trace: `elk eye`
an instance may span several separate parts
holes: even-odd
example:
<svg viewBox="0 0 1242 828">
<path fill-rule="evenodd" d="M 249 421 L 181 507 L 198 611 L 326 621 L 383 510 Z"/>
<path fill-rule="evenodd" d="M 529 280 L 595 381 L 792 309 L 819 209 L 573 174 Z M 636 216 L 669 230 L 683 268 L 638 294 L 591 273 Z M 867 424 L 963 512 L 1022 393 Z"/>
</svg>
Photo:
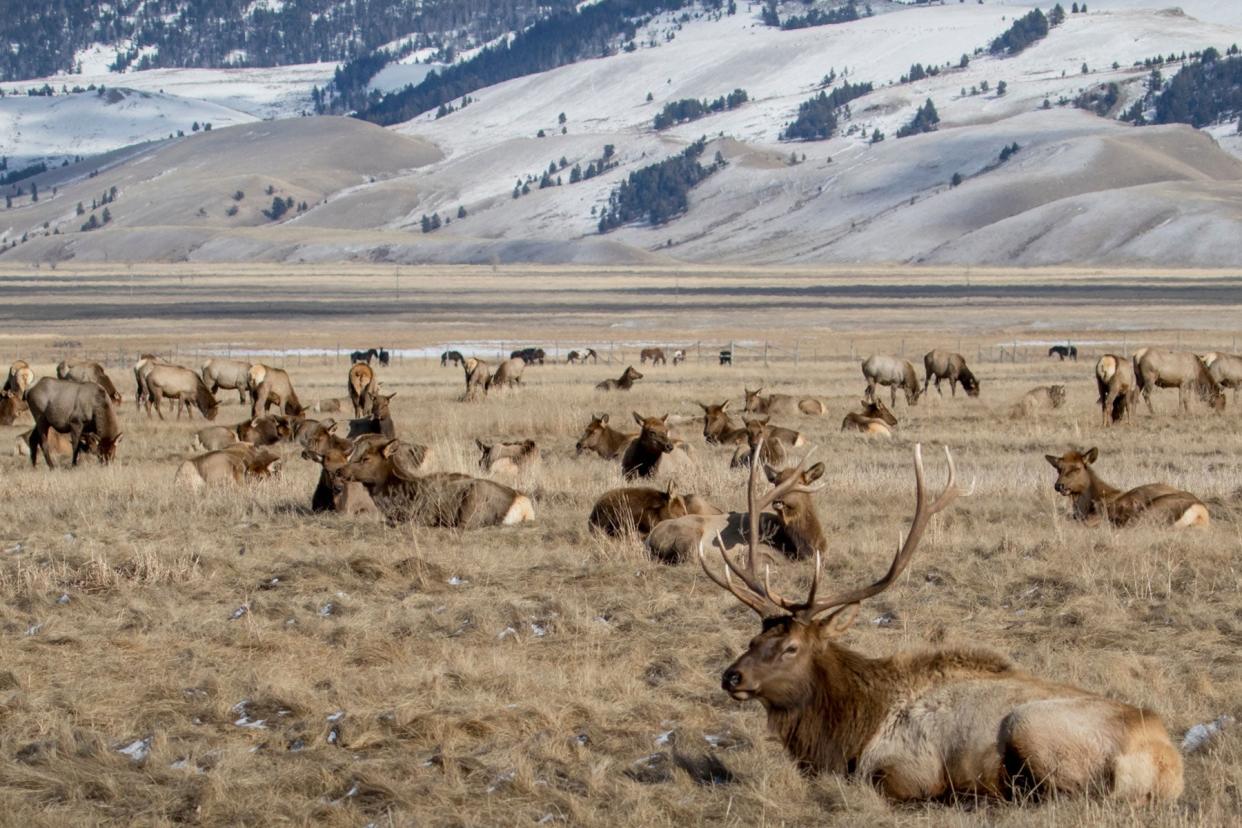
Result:
<svg viewBox="0 0 1242 828">
<path fill-rule="evenodd" d="M 782 653 L 783 656 L 792 656 L 796 654 L 798 650 L 798 646 L 795 642 L 790 644 L 786 645 Z"/>
</svg>

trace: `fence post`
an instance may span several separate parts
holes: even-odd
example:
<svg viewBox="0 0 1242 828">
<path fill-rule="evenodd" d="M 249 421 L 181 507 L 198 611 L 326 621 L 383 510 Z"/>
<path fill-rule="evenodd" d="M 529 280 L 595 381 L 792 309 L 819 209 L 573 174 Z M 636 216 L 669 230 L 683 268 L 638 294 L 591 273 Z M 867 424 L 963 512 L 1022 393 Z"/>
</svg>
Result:
<svg viewBox="0 0 1242 828">
<path fill-rule="evenodd" d="M 800 344 L 800 340 L 796 338 L 795 342 L 794 353 L 794 364 L 796 368 L 799 364 Z"/>
<path fill-rule="evenodd" d="M 899 356 L 904 358 L 904 354 L 906 345 L 906 343 L 904 336 L 901 340 L 901 345 L 900 349 Z"/>
<path fill-rule="evenodd" d="M 768 354 L 768 342 L 765 338 L 763 352 L 763 360 L 765 367 L 769 367 Z"/>
</svg>

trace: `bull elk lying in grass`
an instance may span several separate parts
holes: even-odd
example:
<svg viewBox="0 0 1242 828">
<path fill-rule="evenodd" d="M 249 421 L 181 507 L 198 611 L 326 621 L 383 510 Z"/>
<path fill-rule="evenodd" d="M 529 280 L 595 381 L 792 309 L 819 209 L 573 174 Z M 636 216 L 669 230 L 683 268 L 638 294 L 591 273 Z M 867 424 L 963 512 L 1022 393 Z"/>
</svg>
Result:
<svg viewBox="0 0 1242 828">
<path fill-rule="evenodd" d="M 1142 518 L 1177 527 L 1206 526 L 1210 520 L 1206 506 L 1194 495 L 1162 483 L 1143 485 L 1123 492 L 1102 480 L 1092 466 L 1098 458 L 1098 449 L 1092 448 L 1085 452 L 1070 451 L 1060 457 L 1046 454 L 1046 460 L 1059 472 L 1054 487 L 1057 492 L 1073 499 L 1073 517 L 1092 525 L 1106 519 L 1115 526 L 1124 526 Z"/>
<path fill-rule="evenodd" d="M 1133 359 L 1134 369 L 1137 386 L 1150 413 L 1155 413 L 1150 400 L 1152 388 L 1177 388 L 1180 408 L 1184 412 L 1189 412 L 1189 400 L 1187 392 L 1193 390 L 1210 409 L 1219 412 L 1225 409 L 1226 399 L 1218 384 L 1200 358 L 1192 353 L 1150 348 L 1144 348 L 1135 352 Z"/>
<path fill-rule="evenodd" d="M 947 379 L 950 384 L 952 397 L 956 395 L 956 388 L 959 381 L 968 396 L 978 397 L 980 389 L 978 380 L 967 366 L 962 354 L 936 349 L 929 352 L 924 356 L 925 380 L 921 393 L 925 395 L 933 378 L 937 392 L 942 396 L 941 382 Z"/>
<path fill-rule="evenodd" d="M 633 533 L 643 539 L 661 522 L 691 514 L 702 515 L 717 515 L 722 513 L 702 498 L 692 494 L 680 495 L 671 482 L 664 491 L 649 487 L 630 487 L 613 489 L 607 492 L 597 500 L 588 518 L 588 526 L 611 537 L 618 537 Z"/>
<path fill-rule="evenodd" d="M 200 455 L 184 461 L 178 468 L 174 477 L 174 484 L 194 489 L 217 485 L 239 485 L 248 480 L 266 478 L 276 473 L 281 462 L 280 456 L 265 448 L 257 447 L 247 443 L 237 443 L 232 446 Z"/>
<path fill-rule="evenodd" d="M 486 443 L 476 438 L 476 445 L 481 453 L 479 465 L 483 470 L 496 474 L 514 476 L 536 467 L 540 464 L 541 456 L 540 450 L 535 441 L 530 439 L 510 442 Z"/>
<path fill-rule="evenodd" d="M 652 557 L 664 563 L 675 564 L 690 560 L 705 542 L 730 550 L 755 538 L 789 558 L 801 559 L 826 546 L 826 540 L 811 495 L 820 490 L 823 484 L 815 484 L 826 471 L 823 462 L 806 469 L 810 453 L 795 467 L 777 471 L 758 459 L 763 450 L 762 441 L 752 449 L 748 490 L 748 512 L 713 515 L 691 515 L 662 522 L 648 536 L 647 547 Z M 774 487 L 761 498 L 757 486 L 760 467 Z M 764 512 L 771 506 L 773 513 Z"/>
<path fill-rule="evenodd" d="M 862 372 L 867 383 L 864 396 L 869 400 L 875 399 L 876 385 L 890 386 L 891 395 L 891 404 L 895 409 L 897 388 L 901 388 L 904 392 L 907 404 L 913 406 L 917 404 L 921 391 L 913 364 L 906 360 L 884 355 L 871 355 L 862 362 Z"/>
<path fill-rule="evenodd" d="M 861 412 L 848 412 L 842 422 L 841 431 L 856 431 L 871 436 L 892 437 L 891 429 L 897 425 L 897 419 L 887 407 L 878 398 L 873 400 L 861 399 L 860 404 L 862 408 Z"/>
<path fill-rule="evenodd" d="M 629 365 L 618 379 L 611 379 L 602 381 L 595 386 L 596 390 L 601 390 L 605 391 L 618 390 L 627 391 L 631 389 L 636 381 L 644 378 L 644 375 Z"/>
<path fill-rule="evenodd" d="M 1158 715 L 1070 686 L 1053 683 L 1027 674 L 999 655 L 973 650 L 945 650 L 872 659 L 837 643 L 856 618 L 862 602 L 889 589 L 907 568 L 932 517 L 949 506 L 959 494 L 951 453 L 947 486 L 933 502 L 925 492 L 921 447 L 915 447 L 916 507 L 909 531 L 884 576 L 870 585 L 820 595 L 822 547 L 815 550 L 815 566 L 806 600 L 789 600 L 773 590 L 766 565 L 762 567 L 753 529 L 744 564 L 735 564 L 723 550 L 723 575 L 713 571 L 701 546 L 698 557 L 708 578 L 762 617 L 762 631 L 751 640 L 745 653 L 723 672 L 721 687 L 739 702 L 757 698 L 766 710 L 769 731 L 783 744 L 800 769 L 810 773 L 836 773 L 872 781 L 885 796 L 897 801 L 962 800 L 969 802 L 980 796 L 1025 801 L 1032 797 L 1107 793 L 1131 802 L 1176 799 L 1183 790 L 1182 761 Z"/>
<path fill-rule="evenodd" d="M 727 411 L 731 401 L 727 400 L 719 405 L 698 403 L 704 413 L 703 437 L 708 444 L 734 445 L 747 443 L 747 429 L 729 417 Z M 801 447 L 805 442 L 805 436 L 800 432 L 784 427 L 769 425 L 768 432 L 774 439 L 778 439 L 785 445 L 791 447 Z"/>
<path fill-rule="evenodd" d="M 744 410 L 748 413 L 774 415 L 791 415 L 802 414 L 816 416 L 822 416 L 826 411 L 824 404 L 818 399 L 806 397 L 802 398 L 784 394 L 773 394 L 761 396 L 762 387 L 752 390 L 744 389 Z"/>
<path fill-rule="evenodd" d="M 1061 408 L 1065 403 L 1067 396 L 1066 385 L 1048 385 L 1036 387 L 1027 392 L 1010 408 L 1010 418 L 1015 419 L 1029 418 L 1043 412 L 1048 412 Z"/>
</svg>

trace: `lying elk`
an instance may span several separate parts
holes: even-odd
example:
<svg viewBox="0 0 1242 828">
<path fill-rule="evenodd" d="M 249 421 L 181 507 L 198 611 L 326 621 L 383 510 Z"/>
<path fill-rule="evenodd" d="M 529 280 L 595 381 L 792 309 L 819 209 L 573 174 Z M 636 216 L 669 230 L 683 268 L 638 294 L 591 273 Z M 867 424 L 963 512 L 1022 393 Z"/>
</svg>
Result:
<svg viewBox="0 0 1242 828">
<path fill-rule="evenodd" d="M 743 417 L 747 439 L 745 444 L 737 447 L 730 463 L 730 468 L 743 468 L 749 466 L 756 447 L 762 444 L 762 450 L 759 455 L 761 462 L 778 469 L 785 465 L 787 458 L 787 451 L 783 442 L 772 434 L 768 427 L 768 418 L 747 418 Z"/>
<path fill-rule="evenodd" d="M 860 404 L 862 408 L 861 412 L 848 412 L 842 422 L 841 431 L 856 431 L 867 435 L 891 437 L 893 433 L 891 429 L 897 425 L 897 419 L 888 408 L 878 398 L 873 400 L 861 399 Z"/>
<path fill-rule="evenodd" d="M 941 382 L 947 379 L 950 384 L 952 397 L 956 395 L 956 388 L 959 381 L 968 396 L 978 397 L 980 389 L 978 380 L 966 365 L 965 358 L 960 354 L 937 349 L 929 352 L 924 356 L 925 380 L 921 393 L 925 395 L 934 377 L 936 391 L 942 396 Z"/>
<path fill-rule="evenodd" d="M 0 391 L 0 426 L 6 426 L 14 424 L 18 415 L 27 410 L 27 407 L 22 399 L 8 390 Z"/>
<path fill-rule="evenodd" d="M 34 374 L 28 363 L 24 360 L 16 360 L 11 365 L 4 385 L 2 390 L 9 392 L 20 400 L 24 399 L 26 392 L 34 382 Z"/>
<path fill-rule="evenodd" d="M 174 476 L 174 484 L 193 489 L 199 489 L 209 485 L 239 485 L 248 480 L 267 478 L 277 472 L 282 459 L 278 455 L 265 448 L 257 448 L 245 443 L 238 443 L 228 448 L 213 451 L 185 460 L 178 468 Z"/>
<path fill-rule="evenodd" d="M 511 358 L 500 363 L 488 383 L 488 389 L 495 387 L 511 387 L 521 384 L 523 372 L 528 363 L 525 359 L 519 356 Z"/>
<path fill-rule="evenodd" d="M 143 377 L 147 396 L 146 407 L 148 416 L 150 416 L 152 404 L 160 419 L 164 419 L 161 403 L 164 399 L 174 399 L 185 404 L 187 416 L 190 416 L 190 404 L 195 405 L 207 420 L 214 420 L 218 412 L 218 402 L 207 387 L 201 376 L 188 368 L 162 364 L 150 364 Z M 177 416 L 181 417 L 179 406 Z"/>
<path fill-rule="evenodd" d="M 1070 451 L 1060 457 L 1046 454 L 1046 460 L 1059 472 L 1054 487 L 1058 493 L 1073 499 L 1073 517 L 1091 524 L 1104 519 L 1117 526 L 1124 526 L 1140 517 L 1152 518 L 1177 527 L 1208 525 L 1210 519 L 1206 506 L 1194 495 L 1165 484 L 1147 484 L 1124 492 L 1103 481 L 1092 467 L 1098 456 L 1098 449 L 1092 448 L 1086 452 Z"/>
<path fill-rule="evenodd" d="M 671 482 L 664 491 L 648 487 L 632 487 L 612 489 L 597 500 L 588 519 L 588 526 L 611 537 L 619 537 L 632 532 L 644 539 L 659 523 L 688 515 L 722 515 L 721 511 L 695 494 L 681 495 L 675 492 L 674 486 Z"/>
<path fill-rule="evenodd" d="M 1105 354 L 1098 359 L 1095 368 L 1098 396 L 1102 414 L 1102 424 L 1106 426 L 1126 420 L 1131 422 L 1139 391 L 1133 365 L 1131 361 L 1114 354 Z"/>
<path fill-rule="evenodd" d="M 729 417 L 727 411 L 731 401 L 727 400 L 719 405 L 698 403 L 704 413 L 703 435 L 707 444 L 732 445 L 747 443 L 747 430 Z M 799 447 L 805 443 L 805 436 L 800 432 L 784 427 L 769 425 L 768 432 L 773 438 L 778 439 L 786 446 Z"/>
<path fill-rule="evenodd" d="M 84 448 L 97 455 L 101 463 L 107 464 L 113 459 L 117 447 L 123 436 L 111 400 L 102 387 L 95 383 L 80 383 L 72 380 L 44 377 L 27 390 L 27 401 L 36 424 L 29 437 L 30 458 L 33 466 L 37 466 L 37 452 L 41 446 L 44 459 L 49 468 L 54 467 L 50 453 L 50 430 L 55 430 L 68 435 L 72 449 L 71 463 L 76 466 L 81 452 Z"/>
<path fill-rule="evenodd" d="M 876 385 L 890 386 L 891 395 L 891 406 L 896 407 L 896 389 L 901 388 L 904 392 L 907 404 L 911 406 L 917 405 L 921 390 L 913 364 L 908 361 L 885 355 L 872 355 L 862 362 L 862 372 L 867 382 L 865 397 L 869 399 L 875 399 Z"/>
<path fill-rule="evenodd" d="M 465 378 L 466 388 L 465 399 L 469 400 L 474 399 L 481 394 L 485 396 L 490 386 L 492 377 L 488 364 L 481 360 L 472 357 L 462 361 Z"/>
<path fill-rule="evenodd" d="M 1225 397 L 1217 383 L 1197 355 L 1187 352 L 1168 351 L 1155 348 L 1144 348 L 1135 353 L 1133 360 L 1137 386 L 1150 413 L 1155 413 L 1151 403 L 1151 389 L 1156 388 L 1177 388 L 1180 408 L 1185 412 L 1189 412 L 1189 401 L 1187 391 L 1193 389 L 1201 400 L 1213 410 L 1222 411 L 1225 407 Z"/>
<path fill-rule="evenodd" d="M 486 443 L 476 438 L 476 445 L 481 453 L 479 464 L 480 468 L 496 474 L 515 476 L 524 471 L 532 469 L 539 465 L 541 457 L 540 450 L 535 441 L 530 439 L 513 442 Z"/>
<path fill-rule="evenodd" d="M 959 494 L 952 457 L 946 448 L 950 474 L 943 492 L 930 503 L 925 488 L 921 447 L 915 447 L 916 508 L 909 531 L 884 576 L 870 585 L 823 596 L 820 591 L 822 549 L 817 549 L 808 598 L 790 601 L 772 589 L 766 564 L 761 572 L 757 544 L 750 544 L 744 564 L 736 564 L 723 551 L 724 574 L 713 571 L 700 547 L 699 560 L 709 578 L 763 618 L 762 629 L 743 654 L 723 672 L 721 687 L 737 701 L 759 699 L 766 710 L 769 731 L 781 741 L 800 769 L 810 773 L 830 772 L 872 781 L 888 798 L 900 801 L 963 799 L 985 796 L 1025 801 L 1029 796 L 1097 793 L 1106 789 L 1119 799 L 1138 801 L 1178 798 L 1183 788 L 1181 758 L 1157 715 L 1071 686 L 1060 685 L 1026 674 L 1001 656 L 974 650 L 945 650 L 872 659 L 837 642 L 856 619 L 862 602 L 889 589 L 905 571 L 933 516 L 948 507 Z"/>
<path fill-rule="evenodd" d="M 221 389 L 234 390 L 238 393 L 239 403 L 244 404 L 249 387 L 249 380 L 251 363 L 243 361 L 228 359 L 213 358 L 204 363 L 200 369 L 200 373 L 205 383 L 213 395 Z"/>
<path fill-rule="evenodd" d="M 348 395 L 354 410 L 354 417 L 359 418 L 372 408 L 373 399 L 378 393 L 379 385 L 374 371 L 367 362 L 355 362 L 348 371 L 347 386 Z"/>
<path fill-rule="evenodd" d="M 754 538 L 792 559 L 804 558 L 825 547 L 827 542 L 811 496 L 823 487 L 815 482 L 826 472 L 823 462 L 806 469 L 810 453 L 795 467 L 779 471 L 763 464 L 759 457 L 763 447 L 759 445 L 752 449 L 751 468 L 747 493 L 748 512 L 710 516 L 691 515 L 663 522 L 654 529 L 647 539 L 647 547 L 653 558 L 665 563 L 674 564 L 690 560 L 705 543 L 714 543 L 724 550 L 730 550 Z M 774 488 L 761 498 L 758 493 L 758 476 L 760 467 Z M 774 513 L 763 511 L 771 507 Z"/>
<path fill-rule="evenodd" d="M 49 428 L 46 441 L 39 445 L 46 447 L 49 453 L 58 460 L 71 461 L 74 447 L 72 441 L 71 435 Z M 20 433 L 15 439 L 14 452 L 17 456 L 33 461 L 38 452 L 32 454 L 31 439 L 33 428 Z M 79 446 L 79 452 L 92 453 L 92 447 L 86 440 Z"/>
<path fill-rule="evenodd" d="M 676 469 L 684 469 L 689 459 L 685 451 L 674 438 L 668 428 L 668 414 L 661 417 L 645 417 L 634 411 L 633 416 L 641 430 L 637 438 L 630 442 L 621 457 L 622 476 L 628 480 L 638 477 L 652 477 L 660 470 L 671 465 Z"/>
<path fill-rule="evenodd" d="M 281 413 L 290 416 L 299 416 L 306 413 L 296 394 L 290 376 L 285 370 L 256 363 L 250 368 L 248 386 L 252 403 L 252 416 L 257 417 L 266 412 L 270 406 L 275 405 Z"/>
<path fill-rule="evenodd" d="M 349 423 L 348 439 L 354 439 L 362 435 L 377 434 L 393 440 L 396 436 L 395 425 L 391 417 L 390 402 L 396 396 L 395 392 L 388 395 L 377 394 L 371 397 L 371 413 L 369 417 L 351 419 Z"/>
<path fill-rule="evenodd" d="M 636 381 L 644 378 L 644 375 L 629 365 L 618 379 L 610 379 L 602 381 L 595 386 L 596 390 L 608 391 L 613 390 L 620 390 L 627 391 L 631 389 Z"/>
<path fill-rule="evenodd" d="M 123 399 L 101 364 L 93 361 L 72 363 L 68 361 L 63 361 L 58 364 L 56 369 L 57 377 L 63 379 L 69 379 L 80 382 L 94 382 L 102 386 L 114 404 L 120 404 Z"/>
<path fill-rule="evenodd" d="M 586 348 L 581 351 L 576 350 L 572 350 L 568 353 L 566 358 L 567 364 L 577 364 L 581 363 L 585 364 L 588 359 L 593 363 L 598 363 L 598 356 L 595 350 L 590 348 Z"/>
<path fill-rule="evenodd" d="M 622 455 L 633 441 L 638 437 L 637 433 L 622 432 L 609 427 L 609 414 L 605 413 L 593 417 L 576 444 L 576 453 L 580 455 L 591 450 L 606 460 L 616 460 Z"/>
<path fill-rule="evenodd" d="M 1237 402 L 1239 389 L 1242 388 L 1242 357 L 1225 353 L 1211 352 L 1203 356 L 1203 362 L 1212 378 L 1222 388 L 1233 388 L 1235 403 Z"/>
<path fill-rule="evenodd" d="M 826 408 L 820 400 L 812 398 L 801 398 L 784 394 L 771 394 L 765 397 L 760 395 L 762 387 L 753 391 L 744 388 L 745 405 L 744 410 L 749 413 L 773 415 L 793 415 L 800 414 L 819 416 L 826 413 Z"/>
<path fill-rule="evenodd" d="M 667 361 L 665 353 L 662 348 L 645 348 L 640 350 L 640 365 L 650 361 L 653 366 L 659 364 L 666 364 Z"/>
<path fill-rule="evenodd" d="M 1053 411 L 1062 407 L 1067 399 L 1066 385 L 1056 385 L 1038 386 L 1025 393 L 1010 409 L 1010 418 L 1019 419 L 1031 417 L 1041 412 Z"/>
<path fill-rule="evenodd" d="M 357 515 L 379 516 L 380 512 L 365 486 L 357 481 L 343 479 L 340 472 L 350 461 L 348 444 L 345 448 L 333 447 L 319 454 L 309 449 L 304 450 L 303 457 L 321 464 L 321 473 L 312 498 L 312 511 L 317 513 L 332 511 L 350 516 Z"/>
</svg>

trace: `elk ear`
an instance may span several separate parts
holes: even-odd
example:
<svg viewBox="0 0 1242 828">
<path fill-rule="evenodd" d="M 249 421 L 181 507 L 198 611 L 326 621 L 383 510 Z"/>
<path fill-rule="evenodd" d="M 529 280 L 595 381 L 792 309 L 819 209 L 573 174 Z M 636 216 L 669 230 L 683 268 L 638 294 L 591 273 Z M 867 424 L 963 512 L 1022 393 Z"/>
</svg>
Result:
<svg viewBox="0 0 1242 828">
<path fill-rule="evenodd" d="M 817 623 L 822 634 L 830 638 L 836 638 L 846 632 L 856 619 L 861 605 L 857 602 L 837 609 Z"/>
<path fill-rule="evenodd" d="M 1085 462 L 1089 465 L 1093 464 L 1098 458 L 1098 447 L 1091 447 L 1083 456 Z"/>
<path fill-rule="evenodd" d="M 667 413 L 661 417 L 661 422 L 666 423 L 670 414 Z"/>
<path fill-rule="evenodd" d="M 602 425 L 607 425 L 609 421 L 609 413 L 604 413 L 597 418 Z"/>
<path fill-rule="evenodd" d="M 1061 467 L 1061 461 L 1058 457 L 1051 455 L 1045 455 L 1045 458 L 1049 463 L 1051 465 L 1059 471 Z"/>
<path fill-rule="evenodd" d="M 666 494 L 669 500 L 673 500 L 676 496 L 676 485 L 674 480 L 670 480 L 666 488 Z"/>
<path fill-rule="evenodd" d="M 765 463 L 763 467 L 766 476 L 769 481 L 774 484 L 776 483 L 779 476 L 779 470 L 766 463 Z"/>
<path fill-rule="evenodd" d="M 124 432 L 120 432 L 113 440 L 113 446 L 119 445 L 124 436 Z"/>
<path fill-rule="evenodd" d="M 481 452 L 486 453 L 490 447 L 478 438 L 475 438 L 476 445 Z"/>
<path fill-rule="evenodd" d="M 699 402 L 697 403 L 704 412 L 707 413 L 709 412 L 709 406 L 706 404 Z"/>
<path fill-rule="evenodd" d="M 640 414 L 636 412 L 632 412 L 634 420 L 640 427 L 644 425 L 644 419 Z"/>
<path fill-rule="evenodd" d="M 324 460 L 324 455 L 314 452 L 309 449 L 304 449 L 301 455 L 303 459 L 322 464 Z"/>
<path fill-rule="evenodd" d="M 726 411 L 731 403 L 731 400 L 727 400 L 722 403 L 720 407 L 722 411 Z"/>
<path fill-rule="evenodd" d="M 384 445 L 381 450 L 381 454 L 384 458 L 389 459 L 394 455 L 399 447 L 399 441 L 393 439 Z"/>
<path fill-rule="evenodd" d="M 822 477 L 826 470 L 826 466 L 822 461 L 813 466 L 804 473 L 804 478 L 808 483 L 817 480 Z"/>
<path fill-rule="evenodd" d="M 865 398 L 864 398 L 860 401 L 860 405 L 865 408 L 870 404 L 870 401 Z"/>
</svg>

